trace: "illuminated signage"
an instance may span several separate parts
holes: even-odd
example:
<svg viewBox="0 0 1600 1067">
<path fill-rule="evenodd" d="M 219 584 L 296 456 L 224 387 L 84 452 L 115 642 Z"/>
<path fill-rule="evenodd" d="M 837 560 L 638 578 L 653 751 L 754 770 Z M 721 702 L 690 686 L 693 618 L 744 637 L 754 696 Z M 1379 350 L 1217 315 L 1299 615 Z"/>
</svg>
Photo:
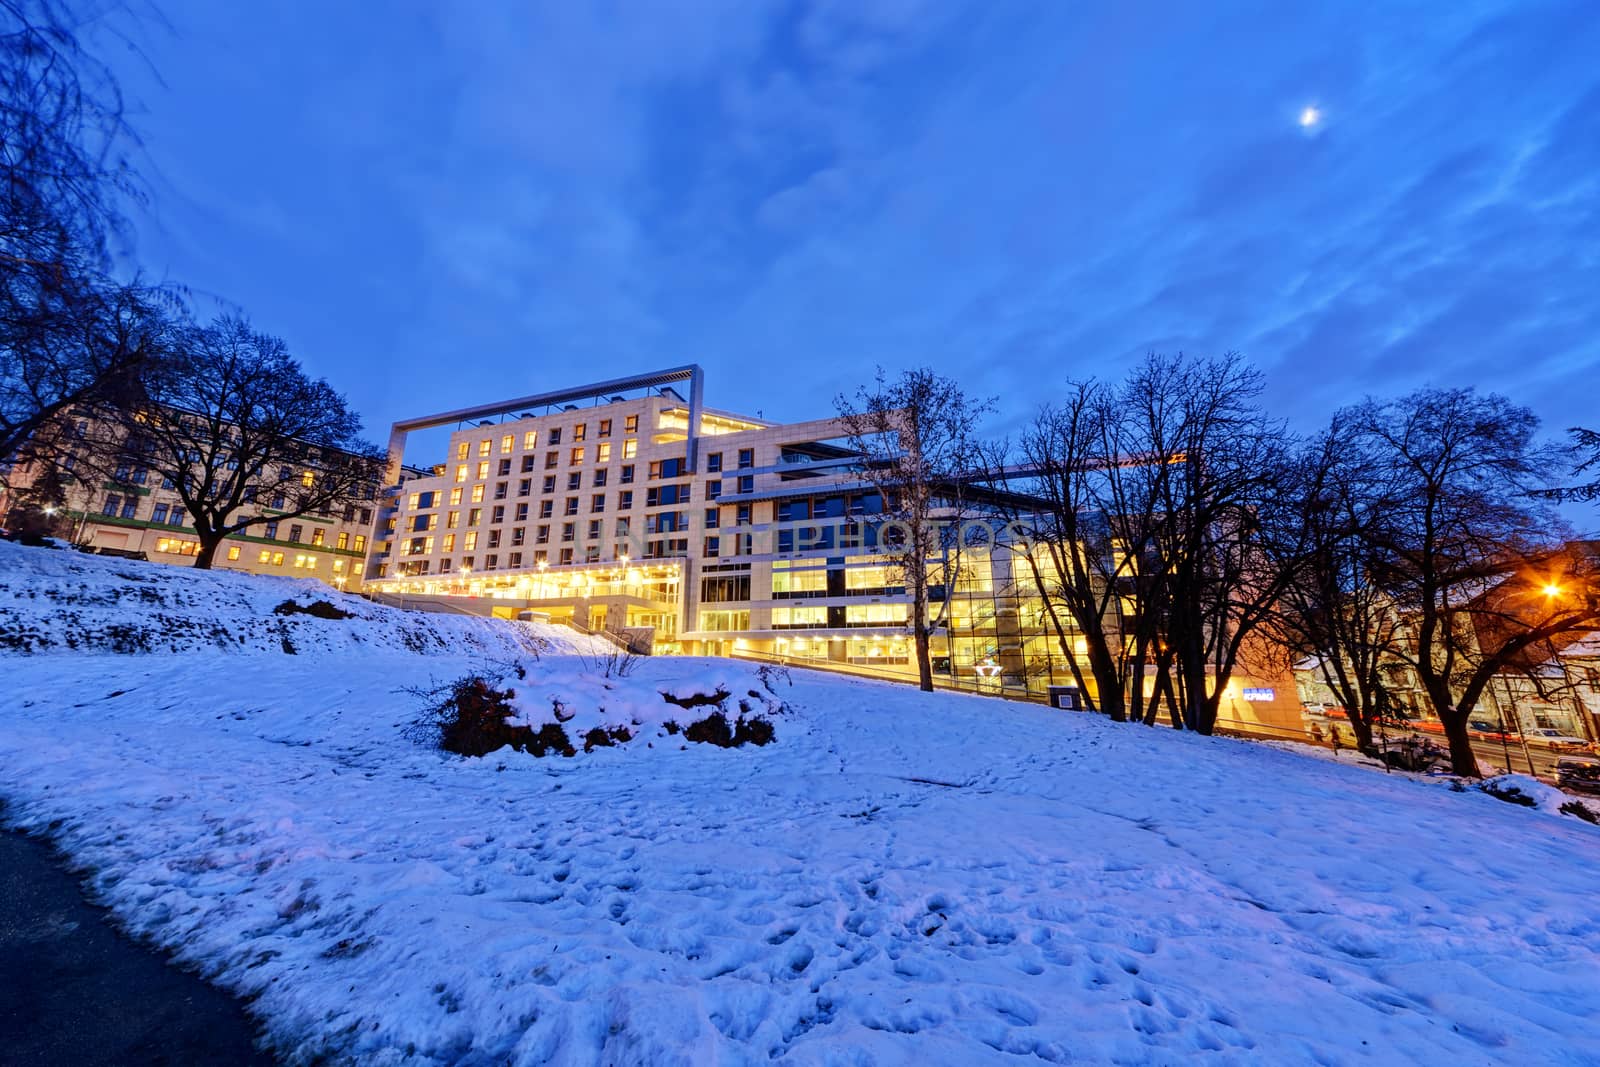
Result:
<svg viewBox="0 0 1600 1067">
<path fill-rule="evenodd" d="M 1275 690 L 1271 688 L 1259 688 L 1245 687 L 1242 691 L 1243 699 L 1250 702 L 1269 702 L 1275 700 Z"/>
</svg>

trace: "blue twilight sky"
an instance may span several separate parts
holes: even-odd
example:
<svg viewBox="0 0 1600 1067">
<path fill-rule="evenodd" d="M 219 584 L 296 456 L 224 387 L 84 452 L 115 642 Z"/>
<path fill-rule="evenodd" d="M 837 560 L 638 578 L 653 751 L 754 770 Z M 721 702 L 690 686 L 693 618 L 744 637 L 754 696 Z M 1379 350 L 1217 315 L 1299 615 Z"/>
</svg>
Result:
<svg viewBox="0 0 1600 1067">
<path fill-rule="evenodd" d="M 146 57 L 116 58 L 136 98 L 156 196 L 138 246 L 145 267 L 234 302 L 356 402 L 375 440 L 397 418 L 688 361 L 707 367 L 710 404 L 788 420 L 822 416 L 876 365 L 934 364 L 1020 419 L 1070 375 L 1114 374 L 1145 350 L 1243 351 L 1269 374 L 1271 402 L 1304 426 L 1345 400 L 1431 382 L 1496 388 L 1540 411 L 1551 431 L 1600 416 L 1600 11 L 1592 1 L 1504 3 L 918 0 L 362 3 L 158 1 L 168 28 L 136 31 Z"/>
</svg>

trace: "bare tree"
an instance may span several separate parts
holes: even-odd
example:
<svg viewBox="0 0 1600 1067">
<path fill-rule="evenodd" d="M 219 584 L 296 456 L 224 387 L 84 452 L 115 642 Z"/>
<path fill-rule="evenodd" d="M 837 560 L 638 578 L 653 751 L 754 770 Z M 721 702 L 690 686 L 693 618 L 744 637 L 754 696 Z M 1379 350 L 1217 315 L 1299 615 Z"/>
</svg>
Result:
<svg viewBox="0 0 1600 1067">
<path fill-rule="evenodd" d="M 1328 690 L 1340 701 L 1360 750 L 1374 755 L 1373 729 L 1397 709 L 1390 678 L 1403 664 L 1400 620 L 1386 591 L 1375 581 L 1372 538 L 1383 517 L 1372 488 L 1378 465 L 1346 415 L 1336 415 L 1328 429 L 1301 448 L 1289 482 L 1280 488 L 1289 504 L 1271 542 L 1277 565 L 1288 577 L 1279 603 L 1275 629 L 1278 642 L 1297 656 L 1310 657 Z"/>
<path fill-rule="evenodd" d="M 1368 400 L 1347 415 L 1382 465 L 1373 505 L 1383 519 L 1365 534 L 1373 548 L 1374 574 L 1405 620 L 1408 658 L 1448 739 L 1452 764 L 1457 774 L 1477 775 L 1467 723 L 1494 676 L 1554 639 L 1600 630 L 1600 575 L 1591 556 L 1567 550 L 1558 518 L 1539 497 L 1556 459 L 1534 442 L 1538 421 L 1532 412 L 1496 395 L 1479 395 L 1469 389 L 1426 389 L 1387 403 Z"/>
<path fill-rule="evenodd" d="M 145 285 L 122 285 L 104 274 L 110 239 L 127 231 L 120 207 L 143 198 L 131 161 L 138 142 L 124 119 L 122 94 L 113 75 L 80 43 L 80 16 L 67 4 L 51 0 L 0 0 L 0 461 L 23 462 L 49 457 L 52 451 L 37 447 L 31 457 L 19 454 L 67 410 L 127 400 L 150 359 L 159 355 L 167 293 Z"/>
<path fill-rule="evenodd" d="M 1568 432 L 1571 440 L 1570 449 L 1573 459 L 1572 474 L 1576 477 L 1589 479 L 1567 486 L 1554 488 L 1545 492 L 1548 497 L 1562 501 L 1600 502 L 1600 431 L 1581 427 L 1571 427 Z"/>
<path fill-rule="evenodd" d="M 965 512 L 965 487 L 980 467 L 977 432 L 979 420 L 993 408 L 993 401 L 969 398 L 959 384 L 926 368 L 907 370 L 891 381 L 880 367 L 873 386 L 863 386 L 853 398 L 841 393 L 835 402 L 852 447 L 862 456 L 861 475 L 878 491 L 883 505 L 877 546 L 901 578 L 912 598 L 910 622 L 922 689 L 932 691 L 930 596 L 934 586 L 943 586 L 946 605 L 959 575 L 961 544 L 945 535 Z"/>
<path fill-rule="evenodd" d="M 1123 396 L 1136 423 L 1136 449 L 1154 482 L 1156 527 L 1152 551 L 1158 561 L 1154 571 L 1163 588 L 1165 638 L 1157 646 L 1158 684 L 1170 686 L 1169 701 L 1177 707 L 1184 727 L 1203 733 L 1214 731 L 1219 701 L 1248 643 L 1270 618 L 1288 575 L 1276 567 L 1265 532 L 1284 503 L 1278 488 L 1290 442 L 1282 426 L 1266 416 L 1256 404 L 1261 388 L 1261 375 L 1232 353 L 1216 359 L 1152 356 L 1131 375 Z"/>
<path fill-rule="evenodd" d="M 148 402 L 129 412 L 119 431 L 125 461 L 161 473 L 179 494 L 201 546 L 194 566 L 208 569 L 222 540 L 252 527 L 312 514 L 326 514 L 370 495 L 382 475 L 387 455 L 359 437 L 360 420 L 328 382 L 309 378 L 276 338 L 254 331 L 241 319 L 223 318 L 206 327 L 191 328 L 184 333 L 173 369 L 151 385 Z"/>
<path fill-rule="evenodd" d="M 985 450 L 985 481 L 995 493 L 995 507 L 1022 539 L 1009 545 L 1014 554 L 1013 569 L 1025 568 L 1042 602 L 1047 623 L 1088 707 L 1121 722 L 1127 718 L 1128 678 L 1134 647 L 1120 609 L 1137 584 L 1138 560 L 1148 544 L 1148 499 L 1130 509 L 1120 468 L 1140 461 L 1116 452 L 1118 406 L 1110 388 L 1093 381 L 1070 382 L 1065 402 L 1046 405 L 1023 431 L 1014 450 L 1007 442 Z M 1080 639 L 1085 647 L 1081 662 L 1075 645 Z M 1085 665 L 1095 685 L 1086 684 Z"/>
</svg>

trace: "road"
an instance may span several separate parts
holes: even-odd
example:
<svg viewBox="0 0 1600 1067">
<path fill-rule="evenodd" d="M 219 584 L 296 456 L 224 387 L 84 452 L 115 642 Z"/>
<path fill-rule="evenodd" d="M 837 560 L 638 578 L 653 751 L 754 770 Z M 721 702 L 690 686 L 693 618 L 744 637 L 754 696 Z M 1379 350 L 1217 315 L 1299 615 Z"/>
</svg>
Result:
<svg viewBox="0 0 1600 1067">
<path fill-rule="evenodd" d="M 39 1065 L 113 1064 L 146 1067 L 158 1065 L 268 1065 L 274 1061 L 254 1049 L 254 1026 L 237 1001 L 193 975 L 171 966 L 162 955 L 125 937 L 109 924 L 105 910 L 86 902 L 78 884 L 47 845 L 18 833 L 0 831 L 0 1040 L 0 1063 Z"/>
</svg>

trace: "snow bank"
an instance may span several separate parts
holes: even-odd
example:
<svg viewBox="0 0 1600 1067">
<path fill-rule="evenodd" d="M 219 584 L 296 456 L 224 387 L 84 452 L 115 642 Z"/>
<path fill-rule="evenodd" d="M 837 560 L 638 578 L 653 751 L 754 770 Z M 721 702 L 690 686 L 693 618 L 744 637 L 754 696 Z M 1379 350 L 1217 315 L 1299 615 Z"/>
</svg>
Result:
<svg viewBox="0 0 1600 1067">
<path fill-rule="evenodd" d="M 1506 774 L 1482 781 L 1477 788 L 1504 801 L 1536 809 L 1545 814 L 1568 818 L 1582 818 L 1571 809 L 1581 808 L 1591 816 L 1584 821 L 1600 825 L 1600 804 L 1572 795 L 1525 774 Z"/>
<path fill-rule="evenodd" d="M 557 626 L 448 615 L 425 615 L 381 606 L 337 591 L 316 580 L 259 576 L 219 570 L 207 571 L 0 541 L 0 650 L 34 654 L 56 651 L 155 652 L 292 652 L 304 655 L 344 655 L 363 648 L 429 653 L 455 652 L 507 658 L 534 652 L 582 652 L 611 645 Z M 274 613 L 287 602 L 305 607 L 321 601 L 349 617 L 334 620 L 303 613 Z"/>
<path fill-rule="evenodd" d="M 1480 793 L 1232 741 L 1110 723 L 1096 716 L 795 672 L 778 745 L 730 750 L 658 738 L 561 760 L 503 751 L 480 760 L 449 756 L 405 739 L 418 688 L 482 668 L 480 654 L 419 656 L 377 636 L 332 658 L 226 654 L 202 641 L 171 654 L 0 654 L 0 800 L 11 823 L 54 837 L 124 924 L 249 1001 L 290 1064 L 900 1065 L 1053 1062 L 1149 1064 L 1600 1063 L 1600 914 L 1594 906 L 1600 834 L 1573 819 L 1544 819 Z M 600 721 L 653 715 L 663 699 L 758 687 L 755 672 L 725 661 L 646 659 L 621 681 L 605 678 L 602 658 L 548 655 L 525 665 L 526 710 L 563 698 Z M 218 583 L 209 596 L 226 628 L 281 601 L 282 584 L 251 597 Z M 137 575 L 95 609 L 126 618 L 154 568 L 68 559 Z M 162 588 L 163 603 L 203 627 L 208 603 Z M 5 605 L 36 601 L 7 573 Z"/>
</svg>

